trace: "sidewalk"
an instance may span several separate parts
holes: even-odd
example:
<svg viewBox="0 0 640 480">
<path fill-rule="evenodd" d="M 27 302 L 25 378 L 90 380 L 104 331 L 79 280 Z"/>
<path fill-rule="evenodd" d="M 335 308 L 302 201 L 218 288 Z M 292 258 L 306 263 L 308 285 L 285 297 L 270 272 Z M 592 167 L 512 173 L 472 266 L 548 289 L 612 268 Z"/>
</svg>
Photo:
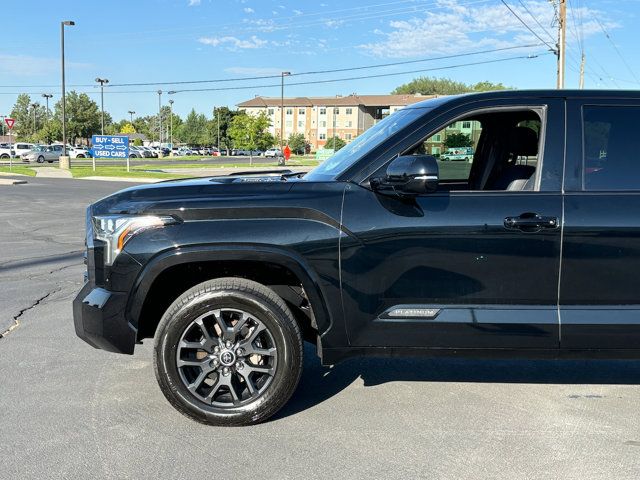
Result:
<svg viewBox="0 0 640 480">
<path fill-rule="evenodd" d="M 36 170 L 36 177 L 47 178 L 72 178 L 72 175 L 70 171 L 61 169 L 56 167 L 38 167 Z"/>
</svg>

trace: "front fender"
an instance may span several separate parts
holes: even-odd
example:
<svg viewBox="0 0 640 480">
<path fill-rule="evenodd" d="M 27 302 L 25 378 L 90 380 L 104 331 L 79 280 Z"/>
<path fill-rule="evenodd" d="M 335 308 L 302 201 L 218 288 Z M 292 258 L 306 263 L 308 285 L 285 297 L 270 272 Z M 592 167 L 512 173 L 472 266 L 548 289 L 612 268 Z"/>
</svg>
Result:
<svg viewBox="0 0 640 480">
<path fill-rule="evenodd" d="M 266 262 L 283 266 L 293 272 L 300 280 L 313 309 L 320 336 L 325 337 L 334 334 L 340 337 L 341 332 L 332 332 L 335 318 L 342 309 L 329 310 L 327 300 L 329 293 L 324 291 L 319 277 L 302 256 L 288 249 L 263 245 L 224 245 L 216 244 L 179 247 L 161 252 L 149 260 L 141 270 L 134 283 L 127 306 L 126 313 L 129 322 L 136 327 L 146 298 L 154 282 L 166 269 L 176 266 L 191 263 L 218 261 L 249 261 Z"/>
</svg>

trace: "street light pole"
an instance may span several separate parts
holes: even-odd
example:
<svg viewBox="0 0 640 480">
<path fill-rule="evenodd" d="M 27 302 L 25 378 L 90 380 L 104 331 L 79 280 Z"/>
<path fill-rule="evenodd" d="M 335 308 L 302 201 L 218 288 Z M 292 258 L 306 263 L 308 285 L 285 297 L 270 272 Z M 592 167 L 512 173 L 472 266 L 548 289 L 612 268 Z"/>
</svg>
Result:
<svg viewBox="0 0 640 480">
<path fill-rule="evenodd" d="M 130 115 L 130 122 L 133 126 L 133 115 L 137 112 L 129 110 L 131 111 L 128 111 L 128 112 Z"/>
<path fill-rule="evenodd" d="M 161 102 L 162 90 L 157 90 L 159 101 L 158 105 L 159 105 L 158 117 L 159 143 L 161 147 L 162 141 L 162 123 L 161 106 Z"/>
<path fill-rule="evenodd" d="M 36 129 L 36 111 L 38 104 L 36 103 L 31 103 L 30 106 L 32 107 L 33 111 L 33 134 L 35 137 Z"/>
<path fill-rule="evenodd" d="M 109 83 L 109 79 L 102 79 L 98 77 L 94 80 L 100 84 L 101 92 L 101 135 L 104 135 L 104 85 Z"/>
<path fill-rule="evenodd" d="M 220 149 L 220 122 L 219 107 L 217 110 L 216 108 L 217 126 L 217 148 L 219 153 L 221 154 Z"/>
<path fill-rule="evenodd" d="M 283 147 L 284 119 L 284 77 L 291 75 L 291 72 L 282 72 L 281 75 L 281 114 L 280 137 L 280 152 L 283 153 Z M 280 160 L 279 163 L 280 165 L 284 165 L 284 160 Z M 278 157 L 283 159 L 285 157 Z"/>
<path fill-rule="evenodd" d="M 47 93 L 41 95 L 43 96 L 41 97 L 45 98 L 46 104 L 46 120 L 48 124 L 49 116 L 49 99 L 53 97 L 53 95 L 51 94 L 45 94 Z"/>
<path fill-rule="evenodd" d="M 61 21 L 61 53 L 62 87 L 62 126 L 63 146 L 62 155 L 60 161 L 60 168 L 70 168 L 70 161 L 68 156 L 67 158 L 66 143 L 66 107 L 65 84 L 65 59 L 64 36 L 64 26 L 72 26 L 76 23 L 72 21 Z"/>
<path fill-rule="evenodd" d="M 170 134 L 169 132 L 170 139 L 169 143 L 171 144 L 171 148 L 173 149 L 172 132 L 172 128 L 173 118 L 172 107 L 174 102 L 175 101 L 171 99 L 169 100 L 170 110 Z"/>
</svg>

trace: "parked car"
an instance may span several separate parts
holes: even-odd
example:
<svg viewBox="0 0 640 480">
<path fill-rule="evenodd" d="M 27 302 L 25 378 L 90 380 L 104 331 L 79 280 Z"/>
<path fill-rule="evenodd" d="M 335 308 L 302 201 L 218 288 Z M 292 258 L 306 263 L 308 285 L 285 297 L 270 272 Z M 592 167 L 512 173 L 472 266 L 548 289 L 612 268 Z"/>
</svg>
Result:
<svg viewBox="0 0 640 480">
<path fill-rule="evenodd" d="M 5 144 L 0 144 L 0 159 L 7 159 L 11 157 L 15 157 L 15 150 L 13 149 L 13 145 Z"/>
<path fill-rule="evenodd" d="M 21 160 L 24 162 L 43 163 L 45 162 L 52 163 L 59 160 L 59 158 L 62 153 L 62 145 L 35 145 L 31 150 L 21 155 Z"/>
<path fill-rule="evenodd" d="M 74 301 L 75 333 L 95 347 L 131 355 L 137 343 L 152 338 L 156 379 L 169 402 L 189 418 L 213 425 L 244 425 L 263 421 L 276 413 L 292 395 L 301 376 L 305 340 L 311 343 L 325 366 L 356 356 L 428 356 L 640 358 L 640 293 L 637 288 L 640 258 L 640 164 L 632 153 L 639 150 L 640 138 L 634 131 L 640 112 L 640 91 L 505 91 L 435 98 L 412 104 L 384 118 L 307 174 L 286 171 L 171 181 L 125 189 L 91 205 L 87 211 L 88 280 Z M 439 161 L 424 152 L 446 126 L 459 121 L 477 122 L 479 138 L 471 165 Z M 401 402 L 389 408 L 407 408 Z"/>
<path fill-rule="evenodd" d="M 18 142 L 13 145 L 13 149 L 16 157 L 21 157 L 23 153 L 27 153 L 35 147 L 35 144 L 30 143 Z"/>
<path fill-rule="evenodd" d="M 143 147 L 138 146 L 130 145 L 129 150 L 129 158 L 144 158 L 144 149 L 141 148 Z"/>
<path fill-rule="evenodd" d="M 76 146 L 72 147 L 68 147 L 67 153 L 71 159 L 91 158 L 92 154 L 87 147 L 81 146 Z"/>
<path fill-rule="evenodd" d="M 264 154 L 265 157 L 275 158 L 284 156 L 281 150 L 276 148 L 272 148 L 265 151 Z"/>
</svg>

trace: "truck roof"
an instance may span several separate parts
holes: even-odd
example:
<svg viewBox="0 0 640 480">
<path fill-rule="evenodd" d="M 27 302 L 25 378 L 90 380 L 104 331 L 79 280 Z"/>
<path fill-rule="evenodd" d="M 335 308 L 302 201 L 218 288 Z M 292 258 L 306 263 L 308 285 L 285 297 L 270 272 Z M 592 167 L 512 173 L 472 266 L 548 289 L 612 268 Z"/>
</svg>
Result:
<svg viewBox="0 0 640 480">
<path fill-rule="evenodd" d="M 404 107 L 409 109 L 420 108 L 433 108 L 448 103 L 467 103 L 471 101 L 488 100 L 494 99 L 533 98 L 586 98 L 609 99 L 631 99 L 640 101 L 640 90 L 605 90 L 601 89 L 595 90 L 548 89 L 532 90 L 502 90 L 445 96 L 429 99 Z"/>
</svg>

